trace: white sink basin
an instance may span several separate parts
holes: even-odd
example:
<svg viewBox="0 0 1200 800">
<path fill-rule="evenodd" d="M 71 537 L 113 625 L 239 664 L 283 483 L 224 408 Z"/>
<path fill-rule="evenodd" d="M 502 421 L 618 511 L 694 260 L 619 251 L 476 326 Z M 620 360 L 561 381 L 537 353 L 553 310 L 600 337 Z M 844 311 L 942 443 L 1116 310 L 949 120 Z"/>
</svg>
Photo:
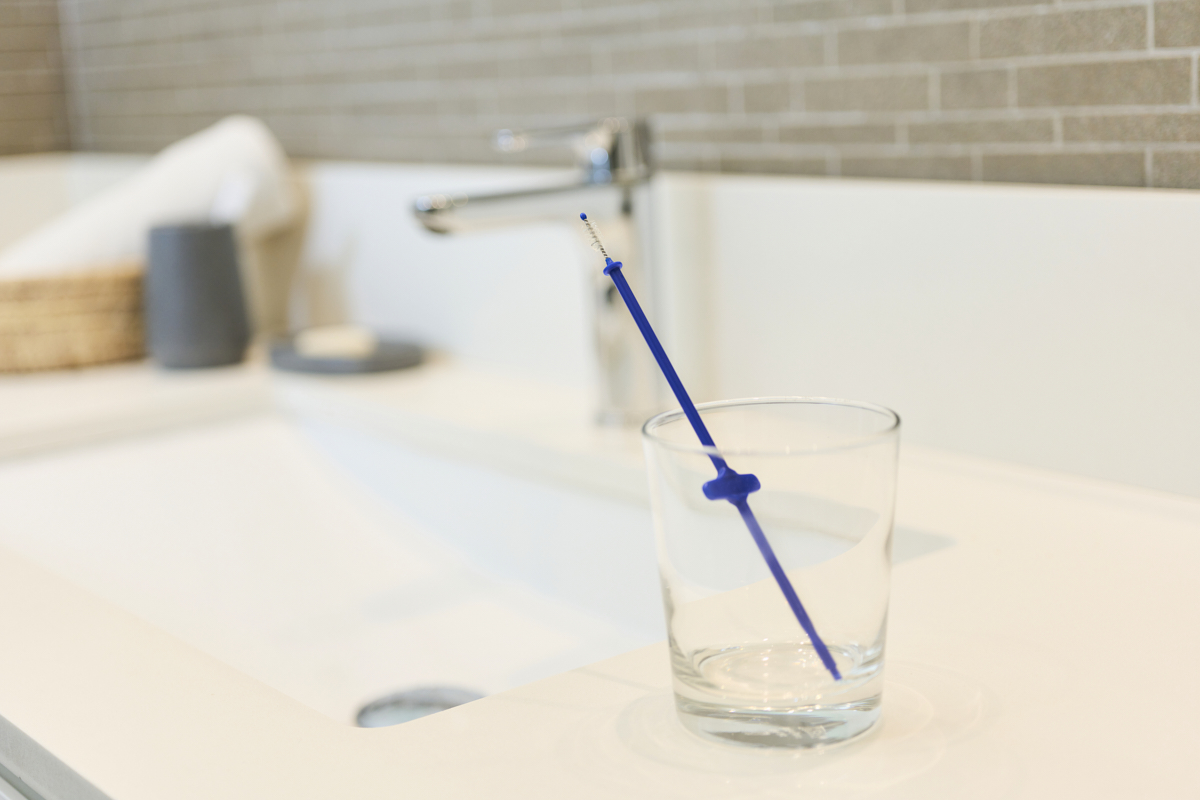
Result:
<svg viewBox="0 0 1200 800">
<path fill-rule="evenodd" d="M 650 516 L 646 503 L 532 478 L 443 456 L 315 416 L 267 410 L 0 463 L 0 544 L 339 722 L 351 723 L 363 704 L 394 691 L 429 686 L 451 686 L 491 694 L 595 662 L 659 640 L 664 634 Z M 899 561 L 946 545 L 947 539 L 902 529 L 895 550 Z"/>
<path fill-rule="evenodd" d="M 0 543 L 336 720 L 350 723 L 361 704 L 397 689 L 449 684 L 490 694 L 630 650 L 662 637 L 648 512 L 642 508 L 544 486 L 386 445 L 328 426 L 299 424 L 274 413 L 0 464 Z M 333 464 L 341 460 L 382 488 L 400 487 L 400 510 L 373 496 Z"/>
</svg>

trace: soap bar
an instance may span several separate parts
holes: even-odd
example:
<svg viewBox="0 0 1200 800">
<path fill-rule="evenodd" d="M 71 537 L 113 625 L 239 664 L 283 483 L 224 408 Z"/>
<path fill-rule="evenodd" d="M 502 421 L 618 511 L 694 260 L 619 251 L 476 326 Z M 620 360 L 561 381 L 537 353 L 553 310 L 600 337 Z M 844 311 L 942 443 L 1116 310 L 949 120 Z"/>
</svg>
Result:
<svg viewBox="0 0 1200 800">
<path fill-rule="evenodd" d="M 294 348 L 299 355 L 309 358 L 338 358 L 361 359 L 369 358 L 377 349 L 378 339 L 374 333 L 360 326 L 354 325 L 331 325 L 306 329 L 297 334 L 294 339 Z"/>
</svg>

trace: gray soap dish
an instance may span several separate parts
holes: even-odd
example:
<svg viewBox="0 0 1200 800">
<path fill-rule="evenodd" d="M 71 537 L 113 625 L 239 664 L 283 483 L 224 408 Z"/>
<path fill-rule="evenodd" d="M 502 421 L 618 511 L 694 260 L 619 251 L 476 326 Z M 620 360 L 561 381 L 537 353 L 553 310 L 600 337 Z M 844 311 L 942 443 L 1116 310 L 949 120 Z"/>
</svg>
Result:
<svg viewBox="0 0 1200 800">
<path fill-rule="evenodd" d="M 379 340 L 371 353 L 362 357 L 304 355 L 296 349 L 294 338 L 275 341 L 270 348 L 270 361 L 273 367 L 286 371 L 321 374 L 365 374 L 404 369 L 420 364 L 423 358 L 423 350 L 415 344 L 397 341 Z"/>
</svg>

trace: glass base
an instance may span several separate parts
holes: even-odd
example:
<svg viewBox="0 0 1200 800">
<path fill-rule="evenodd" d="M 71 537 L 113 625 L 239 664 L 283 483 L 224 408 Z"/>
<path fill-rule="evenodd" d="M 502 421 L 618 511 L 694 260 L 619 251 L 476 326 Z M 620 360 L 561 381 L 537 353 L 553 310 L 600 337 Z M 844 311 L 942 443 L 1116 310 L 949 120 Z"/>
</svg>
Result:
<svg viewBox="0 0 1200 800">
<path fill-rule="evenodd" d="M 767 709 L 740 709 L 700 702 L 676 694 L 676 705 L 679 718 L 687 729 L 703 738 L 715 741 L 760 747 L 793 748 L 820 748 L 847 742 L 867 732 L 881 717 L 880 695 L 841 704 L 804 707 L 778 711 Z"/>
</svg>

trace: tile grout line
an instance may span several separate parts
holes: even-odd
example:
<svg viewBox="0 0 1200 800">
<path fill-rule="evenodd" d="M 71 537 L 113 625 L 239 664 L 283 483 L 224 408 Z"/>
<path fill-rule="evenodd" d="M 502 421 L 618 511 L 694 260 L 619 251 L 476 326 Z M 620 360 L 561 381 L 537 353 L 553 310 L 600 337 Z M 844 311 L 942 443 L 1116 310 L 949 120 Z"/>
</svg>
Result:
<svg viewBox="0 0 1200 800">
<path fill-rule="evenodd" d="M 1148 0 L 1146 7 L 1147 29 L 1146 36 L 1147 40 L 1146 45 L 1146 49 L 1152 54 L 1156 53 L 1155 30 L 1155 4 L 1154 0 Z"/>
<path fill-rule="evenodd" d="M 1191 63 L 1191 72 L 1190 76 L 1191 86 L 1191 95 L 1190 102 L 1193 107 L 1200 105 L 1200 70 L 1198 70 L 1198 62 L 1200 62 L 1200 53 L 1193 53 Z"/>
</svg>

